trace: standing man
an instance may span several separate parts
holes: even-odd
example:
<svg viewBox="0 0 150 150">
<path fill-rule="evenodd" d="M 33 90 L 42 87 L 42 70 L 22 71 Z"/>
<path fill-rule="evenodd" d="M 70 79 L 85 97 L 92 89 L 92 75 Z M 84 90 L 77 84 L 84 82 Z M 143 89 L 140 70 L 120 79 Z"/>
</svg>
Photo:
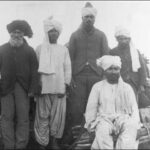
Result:
<svg viewBox="0 0 150 150">
<path fill-rule="evenodd" d="M 38 63 L 35 52 L 32 47 L 30 47 L 24 38 L 24 36 L 32 37 L 32 31 L 30 25 L 26 21 L 22 20 L 16 20 L 11 22 L 11 23 L 7 25 L 7 29 L 10 35 L 10 41 L 0 46 L 0 72 L 1 76 L 0 83 L 1 105 L 1 112 L 2 118 L 1 118 L 3 145 L 4 143 L 4 149 L 25 149 L 28 143 L 29 135 L 29 97 L 32 97 L 36 91 L 37 75 Z"/>
<path fill-rule="evenodd" d="M 34 127 L 35 135 L 37 141 L 43 148 L 50 144 L 50 148 L 53 149 L 59 149 L 58 145 L 57 140 L 61 138 L 63 134 L 65 124 L 66 110 L 66 90 L 70 83 L 71 79 L 71 63 L 68 49 L 64 46 L 57 44 L 57 40 L 62 30 L 62 25 L 51 17 L 44 21 L 44 26 L 45 38 L 42 44 L 37 47 L 37 55 L 39 62 L 39 67 L 38 71 L 40 75 L 41 89 L 41 93 L 38 97 L 36 103 L 36 114 Z"/>
<path fill-rule="evenodd" d="M 110 52 L 111 55 L 115 55 L 120 56 L 122 62 L 121 75 L 124 81 L 130 84 L 134 90 L 135 93 L 137 97 L 137 95 L 139 91 L 144 91 L 144 87 L 146 84 L 146 80 L 147 74 L 144 60 L 142 56 L 139 51 L 135 48 L 132 42 L 130 34 L 128 30 L 123 27 L 117 27 L 116 30 L 115 36 L 118 43 L 117 47 L 113 48 Z"/>
<path fill-rule="evenodd" d="M 97 10 L 90 4 L 92 3 L 87 2 L 85 6 L 82 10 L 82 23 L 78 30 L 72 34 L 69 43 L 69 49 L 72 65 L 72 71 L 73 69 L 72 76 L 72 89 L 69 106 L 70 110 L 68 110 L 70 114 L 70 119 L 71 127 L 76 125 L 80 125 L 83 119 L 88 97 L 92 86 L 96 82 L 102 79 L 102 70 L 98 69 L 96 65 L 96 59 L 106 54 L 108 54 L 108 45 L 107 40 L 105 34 L 101 31 L 94 27 L 95 19 L 97 14 Z"/>
</svg>

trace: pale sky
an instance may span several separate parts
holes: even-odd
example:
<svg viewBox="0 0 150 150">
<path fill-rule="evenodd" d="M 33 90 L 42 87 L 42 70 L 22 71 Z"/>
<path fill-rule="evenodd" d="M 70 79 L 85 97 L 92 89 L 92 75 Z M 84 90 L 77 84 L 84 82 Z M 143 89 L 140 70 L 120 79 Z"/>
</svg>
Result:
<svg viewBox="0 0 150 150">
<path fill-rule="evenodd" d="M 9 35 L 6 29 L 6 25 L 13 20 L 18 19 L 25 19 L 30 24 L 34 34 L 33 38 L 28 40 L 29 44 L 34 48 L 42 42 L 43 38 L 43 20 L 53 14 L 54 18 L 61 22 L 63 26 L 63 30 L 58 42 L 61 44 L 64 44 L 68 42 L 71 34 L 73 32 L 78 28 L 81 23 L 81 8 L 85 6 L 86 1 L 0 1 L 0 41 L 0 45 L 8 41 L 9 39 Z M 143 1 L 91 1 L 92 5 L 98 10 L 98 14 L 96 18 L 95 27 L 101 30 L 106 34 L 110 49 L 117 45 L 114 35 L 115 27 L 119 25 L 123 25 L 131 31 L 133 42 L 137 48 L 149 58 L 150 58 L 150 29 L 149 31 L 150 23 L 150 2 L 146 1 L 142 2 Z"/>
</svg>

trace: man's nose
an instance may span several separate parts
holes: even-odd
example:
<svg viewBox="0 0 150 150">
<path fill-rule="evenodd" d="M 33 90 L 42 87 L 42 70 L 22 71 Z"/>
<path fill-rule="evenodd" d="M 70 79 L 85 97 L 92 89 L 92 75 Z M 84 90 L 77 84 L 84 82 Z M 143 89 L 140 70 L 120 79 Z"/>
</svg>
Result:
<svg viewBox="0 0 150 150">
<path fill-rule="evenodd" d="M 116 73 L 116 70 L 114 69 L 113 68 L 112 73 Z"/>
<path fill-rule="evenodd" d="M 91 20 L 91 17 L 87 17 L 87 20 Z"/>
<path fill-rule="evenodd" d="M 14 33 L 14 36 L 17 37 L 20 35 L 18 33 Z"/>
</svg>

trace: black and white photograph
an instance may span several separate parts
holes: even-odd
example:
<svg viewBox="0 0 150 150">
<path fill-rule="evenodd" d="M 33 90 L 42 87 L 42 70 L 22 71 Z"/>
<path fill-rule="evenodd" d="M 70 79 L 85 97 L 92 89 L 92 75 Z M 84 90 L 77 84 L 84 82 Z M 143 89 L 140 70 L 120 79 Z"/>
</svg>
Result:
<svg viewBox="0 0 150 150">
<path fill-rule="evenodd" d="M 0 150 L 67 150 L 102 150 L 106 149 L 110 150 L 115 149 L 121 150 L 128 149 L 140 150 L 141 149 L 150 149 L 150 28 L 150 1 L 92 1 L 0 1 L 0 105 Z"/>
</svg>

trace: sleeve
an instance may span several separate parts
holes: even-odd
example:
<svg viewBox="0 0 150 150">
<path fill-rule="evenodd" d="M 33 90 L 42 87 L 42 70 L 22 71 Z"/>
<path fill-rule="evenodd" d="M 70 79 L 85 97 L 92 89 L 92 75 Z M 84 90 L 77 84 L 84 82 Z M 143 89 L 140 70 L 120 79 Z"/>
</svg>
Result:
<svg viewBox="0 0 150 150">
<path fill-rule="evenodd" d="M 129 84 L 129 87 L 127 87 L 128 91 L 129 99 L 131 104 L 132 112 L 131 116 L 133 121 L 138 122 L 136 123 L 140 123 L 140 119 L 138 105 L 136 99 L 135 94 L 131 86 Z"/>
<path fill-rule="evenodd" d="M 66 49 L 65 54 L 64 66 L 65 80 L 65 84 L 69 85 L 71 81 L 71 76 L 72 72 L 71 67 L 71 62 L 69 52 L 67 48 L 64 49 Z"/>
<path fill-rule="evenodd" d="M 35 51 L 32 49 L 30 53 L 30 75 L 31 73 L 30 85 L 29 92 L 34 93 L 38 92 L 37 91 L 38 85 L 38 71 L 37 73 L 38 69 L 38 62 Z"/>
<path fill-rule="evenodd" d="M 113 55 L 111 56 L 117 55 L 114 53 L 114 49 L 110 49 L 109 51 L 109 55 Z"/>
<path fill-rule="evenodd" d="M 2 82 L 1 78 L 2 80 L 1 74 L 2 62 L 2 57 L 1 46 L 0 49 L 0 95 L 2 91 L 1 88 Z"/>
<path fill-rule="evenodd" d="M 102 56 L 105 55 L 109 55 L 110 47 L 109 49 L 107 38 L 105 34 L 103 34 L 102 39 Z"/>
<path fill-rule="evenodd" d="M 1 47 L 0 47 L 0 73 L 1 73 L 1 67 L 2 67 L 2 52 L 1 52 Z M 1 75 L 1 74 L 0 75 Z"/>
<path fill-rule="evenodd" d="M 146 80 L 147 76 L 146 65 L 144 59 L 139 52 L 139 58 L 141 66 L 138 72 L 139 72 L 139 77 L 140 81 L 139 79 L 139 85 L 144 85 L 142 86 L 146 85 Z"/>
<path fill-rule="evenodd" d="M 91 123 L 91 122 L 95 121 L 97 115 L 98 109 L 97 111 L 98 107 L 99 93 L 97 88 L 95 84 L 92 88 L 92 89 L 89 96 L 88 101 L 86 108 L 85 117 L 86 123 L 85 127 L 88 127 Z"/>
<path fill-rule="evenodd" d="M 69 45 L 69 52 L 72 65 L 73 66 L 74 59 L 75 55 L 76 45 L 75 35 L 73 33 L 70 38 Z"/>
<path fill-rule="evenodd" d="M 36 51 L 35 49 L 37 59 L 39 63 L 40 52 L 41 50 L 41 45 L 39 45 L 38 47 L 37 45 Z"/>
</svg>

